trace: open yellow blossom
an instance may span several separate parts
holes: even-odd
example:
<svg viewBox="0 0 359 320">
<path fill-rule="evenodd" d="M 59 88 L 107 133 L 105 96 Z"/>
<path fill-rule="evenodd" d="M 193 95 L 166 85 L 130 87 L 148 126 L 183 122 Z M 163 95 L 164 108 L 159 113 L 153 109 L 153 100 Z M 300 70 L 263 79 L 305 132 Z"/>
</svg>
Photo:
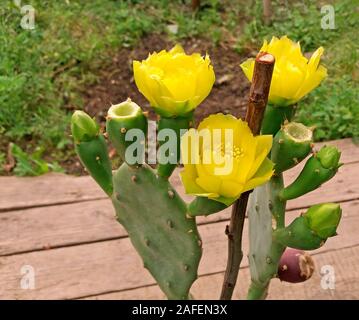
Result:
<svg viewBox="0 0 359 320">
<path fill-rule="evenodd" d="M 165 117 L 182 116 L 187 114 L 194 109 L 207 97 L 211 90 L 215 80 L 215 75 L 208 54 L 204 58 L 198 53 L 187 55 L 179 44 L 168 51 L 162 50 L 162 52 L 150 54 L 146 60 L 133 62 L 134 78 L 139 91 L 145 96 L 157 113 Z"/>
<path fill-rule="evenodd" d="M 252 189 L 268 181 L 273 173 L 273 164 L 267 157 L 272 145 L 272 135 L 253 136 L 247 123 L 230 115 L 219 114 L 211 115 L 202 121 L 197 129 L 191 129 L 181 138 L 181 152 L 184 169 L 180 174 L 186 193 L 206 197 L 230 205 L 244 192 Z"/>
<path fill-rule="evenodd" d="M 321 56 L 324 50 L 321 46 L 314 52 L 309 60 L 302 54 L 299 42 L 295 43 L 285 36 L 279 39 L 274 36 L 269 44 L 265 41 L 260 51 L 271 53 L 275 58 L 275 63 L 269 95 L 269 102 L 278 106 L 287 106 L 295 104 L 297 102 L 311 91 L 316 88 L 327 75 L 327 70 L 324 66 L 319 65 Z M 253 76 L 254 64 L 254 59 L 248 59 L 240 65 L 250 82 Z"/>
</svg>

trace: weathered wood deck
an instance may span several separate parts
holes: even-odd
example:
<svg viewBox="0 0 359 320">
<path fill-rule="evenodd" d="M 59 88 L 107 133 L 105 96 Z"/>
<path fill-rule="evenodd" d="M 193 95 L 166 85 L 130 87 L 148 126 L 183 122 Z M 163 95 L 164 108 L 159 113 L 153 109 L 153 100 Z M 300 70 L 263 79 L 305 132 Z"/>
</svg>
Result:
<svg viewBox="0 0 359 320">
<path fill-rule="evenodd" d="M 50 174 L 34 178 L 0 177 L 0 299 L 160 299 L 164 297 L 151 276 L 143 267 L 140 259 L 132 247 L 124 229 L 116 222 L 111 204 L 105 195 L 89 177 L 75 177 L 56 174 Z M 343 218 L 338 231 L 339 235 L 329 240 L 323 248 L 312 252 L 316 265 L 316 272 L 310 280 L 302 284 L 290 285 L 273 280 L 268 298 L 275 299 L 359 299 L 359 148 L 353 144 L 349 138 L 328 143 L 336 145 L 342 150 L 342 160 L 345 164 L 334 178 L 320 189 L 298 199 L 289 202 L 287 215 L 288 221 L 292 219 L 307 207 L 318 202 L 331 201 L 341 203 L 343 210 Z M 218 299 L 227 253 L 227 242 L 224 232 L 229 216 L 229 209 L 218 214 L 205 218 L 198 218 L 199 228 L 203 241 L 204 252 L 199 271 L 200 278 L 195 282 L 192 292 L 197 299 Z M 322 290 L 320 270 L 325 265 L 332 265 L 335 271 L 335 290 Z M 248 263 L 246 257 L 243 261 L 235 297 L 244 299 L 249 280 Z M 35 289 L 21 289 L 21 269 L 25 264 L 33 267 L 35 274 Z M 286 175 L 286 182 L 292 181 L 300 168 L 295 168 Z M 183 194 L 177 175 L 172 180 L 181 194 Z M 244 234 L 245 254 L 248 246 L 246 228 Z"/>
</svg>

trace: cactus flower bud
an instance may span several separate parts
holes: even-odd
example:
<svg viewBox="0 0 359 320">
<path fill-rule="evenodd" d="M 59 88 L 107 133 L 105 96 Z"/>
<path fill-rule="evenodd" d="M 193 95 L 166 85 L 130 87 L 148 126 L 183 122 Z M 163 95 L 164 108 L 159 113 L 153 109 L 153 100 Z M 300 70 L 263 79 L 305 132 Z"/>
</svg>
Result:
<svg viewBox="0 0 359 320">
<path fill-rule="evenodd" d="M 72 116 L 71 121 L 71 129 L 73 137 L 76 143 L 82 142 L 85 141 L 89 141 L 96 137 L 97 136 L 99 132 L 99 128 L 95 121 L 88 115 L 84 112 L 79 110 L 76 110 Z"/>
<path fill-rule="evenodd" d="M 327 203 L 323 204 L 320 204 L 310 207 L 304 216 L 307 220 L 310 229 L 316 233 L 320 237 L 324 239 L 336 235 L 336 230 L 338 225 L 341 218 L 342 211 L 339 205 L 334 203 Z"/>
<path fill-rule="evenodd" d="M 82 163 L 94 179 L 108 195 L 111 195 L 113 190 L 112 179 L 112 172 L 111 163 L 109 159 L 105 138 L 100 133 L 98 124 L 88 115 L 82 111 L 76 111 L 73 115 L 71 121 L 71 127 L 72 133 L 75 143 L 75 149 Z"/>
<path fill-rule="evenodd" d="M 341 165 L 339 165 L 339 161 L 341 154 L 342 153 L 338 151 L 338 149 L 332 146 L 324 146 L 316 155 L 320 162 L 323 167 L 327 169 L 337 168 Z"/>
<path fill-rule="evenodd" d="M 285 246 L 298 249 L 307 250 L 313 250 L 322 246 L 328 238 L 334 236 L 341 217 L 341 209 L 339 205 L 332 203 L 325 203 L 312 206 L 307 211 L 299 217 L 293 220 L 291 224 L 284 228 L 277 229 L 274 233 L 275 240 Z"/>
<path fill-rule="evenodd" d="M 287 248 L 280 259 L 278 271 L 278 278 L 282 281 L 293 283 L 303 282 L 309 279 L 312 275 L 314 271 L 314 262 L 310 255 L 301 250 L 289 248 Z"/>
<path fill-rule="evenodd" d="M 323 146 L 319 152 L 311 157 L 306 163 L 300 174 L 294 182 L 282 190 L 279 195 L 281 199 L 286 200 L 297 198 L 307 193 L 316 189 L 329 180 L 335 175 L 337 171 L 340 166 L 339 162 L 340 152 L 334 147 Z"/>
</svg>

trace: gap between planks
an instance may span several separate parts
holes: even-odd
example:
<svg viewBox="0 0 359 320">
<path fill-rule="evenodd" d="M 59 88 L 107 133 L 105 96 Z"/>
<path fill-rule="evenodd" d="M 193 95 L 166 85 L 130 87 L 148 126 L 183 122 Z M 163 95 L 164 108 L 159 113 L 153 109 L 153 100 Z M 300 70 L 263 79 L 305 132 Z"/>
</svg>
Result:
<svg viewBox="0 0 359 320">
<path fill-rule="evenodd" d="M 4 213 L 0 215 L 0 255 L 41 250 L 45 248 L 58 247 L 65 245 L 94 242 L 110 238 L 120 238 L 126 236 L 126 233 L 120 224 L 115 221 L 113 208 L 109 199 L 93 202 L 85 202 L 78 204 L 31 209 Z M 343 202 L 359 198 L 359 180 L 354 177 L 352 172 L 359 171 L 359 163 L 357 164 L 344 166 L 336 177 L 320 189 L 288 203 L 288 211 L 324 201 Z M 204 224 L 227 220 L 230 208 L 219 213 L 206 217 L 198 217 L 198 224 Z"/>
<path fill-rule="evenodd" d="M 154 280 L 143 267 L 140 258 L 134 250 L 128 238 L 116 240 L 77 246 L 10 256 L 1 258 L 0 271 L 0 298 L 17 299 L 70 299 L 101 294 L 105 292 L 123 291 L 139 287 L 144 287 L 154 284 Z M 204 276 L 222 272 L 224 268 L 227 242 L 224 234 L 225 222 L 215 224 L 203 225 L 199 227 L 203 241 L 204 251 L 198 274 Z M 324 247 L 314 252 L 327 253 L 336 250 L 359 245 L 359 240 L 357 236 L 357 232 L 359 225 L 359 218 L 357 214 L 359 206 L 359 200 L 354 203 L 343 203 L 344 213 L 343 220 L 338 229 L 339 236 L 329 239 Z M 36 290 L 20 290 L 19 285 L 22 276 L 19 271 L 23 265 L 32 265 L 36 272 Z M 246 226 L 244 232 L 244 246 L 246 254 L 248 246 L 248 232 Z M 288 222 L 299 214 L 299 211 L 291 211 L 287 218 Z M 242 266 L 248 266 L 248 262 L 245 258 Z M 344 262 L 339 260 L 335 262 L 340 265 Z"/>
<path fill-rule="evenodd" d="M 107 198 L 104 193 L 89 176 L 76 177 L 62 174 L 51 173 L 38 177 L 0 177 L 0 212 L 11 211 L 22 209 L 64 204 L 103 199 Z M 359 161 L 359 147 L 353 144 L 352 139 L 348 138 L 347 139 L 337 140 L 321 143 L 316 143 L 315 150 L 318 150 L 323 145 L 333 145 L 338 147 L 342 152 L 341 161 L 346 164 L 353 163 Z M 179 185 L 178 169 L 172 180 L 175 185 Z M 296 175 L 300 169 L 300 166 L 292 170 L 292 176 Z"/>
<path fill-rule="evenodd" d="M 0 256 L 5 255 L 36 251 L 51 248 L 89 243 L 126 237 L 127 235 L 124 229 L 115 219 L 115 212 L 109 199 L 93 201 L 57 206 L 38 208 L 7 212 L 0 214 Z M 348 202 L 359 198 L 359 180 L 354 173 L 359 171 L 359 163 L 343 166 L 335 177 L 321 188 L 302 197 L 288 202 L 287 211 L 298 209 L 322 202 Z M 197 221 L 199 225 L 214 223 L 228 220 L 230 213 L 230 207 L 222 212 L 205 217 L 198 217 Z"/>
<path fill-rule="evenodd" d="M 273 279 L 269 289 L 268 300 L 276 299 L 305 300 L 318 300 L 359 299 L 359 271 L 355 267 L 359 262 L 359 245 L 335 250 L 323 252 L 314 255 L 316 269 L 311 279 L 303 283 L 293 284 L 281 282 L 277 279 Z M 126 290 L 108 292 L 97 295 L 93 295 L 84 297 L 79 297 L 76 299 L 105 300 L 133 299 L 137 300 L 154 299 L 167 299 L 157 285 L 152 285 Z M 224 272 L 220 272 L 212 274 L 200 276 L 191 288 L 191 292 L 196 299 L 210 300 L 214 299 L 218 299 L 219 291 L 223 280 Z M 241 280 L 236 287 L 234 293 L 233 299 L 245 299 L 247 290 L 249 286 L 250 274 L 248 266 L 240 269 L 239 278 Z M 335 288 L 331 289 L 322 286 L 323 276 L 321 273 L 321 268 L 329 265 L 334 266 Z"/>
</svg>

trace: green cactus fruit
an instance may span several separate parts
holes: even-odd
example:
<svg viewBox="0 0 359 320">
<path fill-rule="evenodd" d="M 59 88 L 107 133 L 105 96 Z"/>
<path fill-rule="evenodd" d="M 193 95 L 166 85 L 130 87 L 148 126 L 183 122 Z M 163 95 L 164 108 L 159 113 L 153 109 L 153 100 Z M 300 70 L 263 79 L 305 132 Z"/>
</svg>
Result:
<svg viewBox="0 0 359 320">
<path fill-rule="evenodd" d="M 88 115 L 85 112 L 78 110 L 73 113 L 71 120 L 71 127 L 72 135 L 76 143 L 87 141 L 89 141 L 96 137 L 99 133 L 99 127 L 95 121 Z"/>
<path fill-rule="evenodd" d="M 106 125 L 106 130 L 110 140 L 123 161 L 127 162 L 131 165 L 138 165 L 144 163 L 145 149 L 145 139 L 147 132 L 147 119 L 138 105 L 129 99 L 119 104 L 111 106 L 108 111 Z M 127 135 L 130 129 L 138 130 L 138 132 L 133 131 L 135 137 L 139 133 L 142 137 L 143 140 L 137 141 L 141 146 L 140 153 L 142 154 L 138 157 L 126 157 L 126 149 L 134 142 L 135 138 Z M 138 162 L 137 159 L 141 159 Z"/>
<path fill-rule="evenodd" d="M 312 131 L 301 123 L 292 122 L 283 125 L 282 127 L 275 136 L 271 153 L 271 159 L 275 164 L 275 170 L 276 174 L 278 174 L 293 167 L 305 158 L 311 151 L 312 140 L 313 136 Z"/>
<path fill-rule="evenodd" d="M 286 200 L 297 198 L 305 194 L 318 188 L 324 183 L 332 178 L 336 173 L 341 164 L 339 164 L 340 152 L 334 147 L 330 147 L 324 146 L 318 153 L 313 155 L 306 163 L 303 169 L 295 181 L 280 192 L 280 198 Z"/>
<path fill-rule="evenodd" d="M 342 211 L 339 205 L 334 203 L 326 203 L 322 204 L 318 204 L 313 206 L 308 209 L 304 216 L 311 230 L 315 232 L 318 236 L 324 239 L 336 235 L 336 230 L 340 221 L 341 217 Z"/>
<path fill-rule="evenodd" d="M 274 136 L 280 130 L 281 126 L 286 120 L 289 121 L 291 120 L 294 114 L 295 110 L 295 106 L 279 107 L 272 105 L 268 104 L 265 110 L 264 118 L 263 119 L 261 129 L 261 134 L 265 135 L 266 134 L 270 134 Z"/>
<path fill-rule="evenodd" d="M 190 217 L 191 216 L 195 216 L 204 215 L 206 216 L 223 210 L 228 207 L 224 204 L 220 202 L 203 197 L 197 197 L 189 204 L 188 208 Z"/>
<path fill-rule="evenodd" d="M 324 239 L 317 235 L 310 227 L 307 220 L 304 216 L 297 217 L 288 227 L 278 229 L 273 232 L 273 236 L 274 240 L 282 244 L 282 245 L 297 249 L 306 250 L 312 250 L 317 249 L 324 244 L 326 239 Z"/>
<path fill-rule="evenodd" d="M 180 146 L 181 134 L 192 126 L 193 118 L 193 113 L 192 113 L 185 117 L 178 117 L 172 118 L 160 117 L 158 124 L 158 138 L 160 147 L 158 151 L 158 160 L 159 164 L 157 170 L 158 174 L 162 177 L 169 178 L 176 167 L 179 161 L 180 157 Z M 167 131 L 163 129 L 172 129 Z"/>
<path fill-rule="evenodd" d="M 111 163 L 109 158 L 105 139 L 102 134 L 99 133 L 98 127 L 94 120 L 90 118 L 87 114 L 81 111 L 77 111 L 72 115 L 71 124 L 72 133 L 75 143 L 75 149 L 83 165 L 94 179 L 107 194 L 111 196 L 113 188 L 112 183 L 112 172 Z"/>
<path fill-rule="evenodd" d="M 196 280 L 198 267 L 202 252 L 202 242 L 197 230 L 195 218 L 188 216 L 186 204 L 172 187 L 168 181 L 157 176 L 155 171 L 145 164 L 137 169 L 131 168 L 125 162 L 116 172 L 113 179 L 114 185 L 114 191 L 112 201 L 116 210 L 118 220 L 126 229 L 133 245 L 142 258 L 144 265 L 156 280 L 160 287 L 169 299 L 187 299 L 189 295 L 189 290 L 192 284 Z"/>
</svg>

